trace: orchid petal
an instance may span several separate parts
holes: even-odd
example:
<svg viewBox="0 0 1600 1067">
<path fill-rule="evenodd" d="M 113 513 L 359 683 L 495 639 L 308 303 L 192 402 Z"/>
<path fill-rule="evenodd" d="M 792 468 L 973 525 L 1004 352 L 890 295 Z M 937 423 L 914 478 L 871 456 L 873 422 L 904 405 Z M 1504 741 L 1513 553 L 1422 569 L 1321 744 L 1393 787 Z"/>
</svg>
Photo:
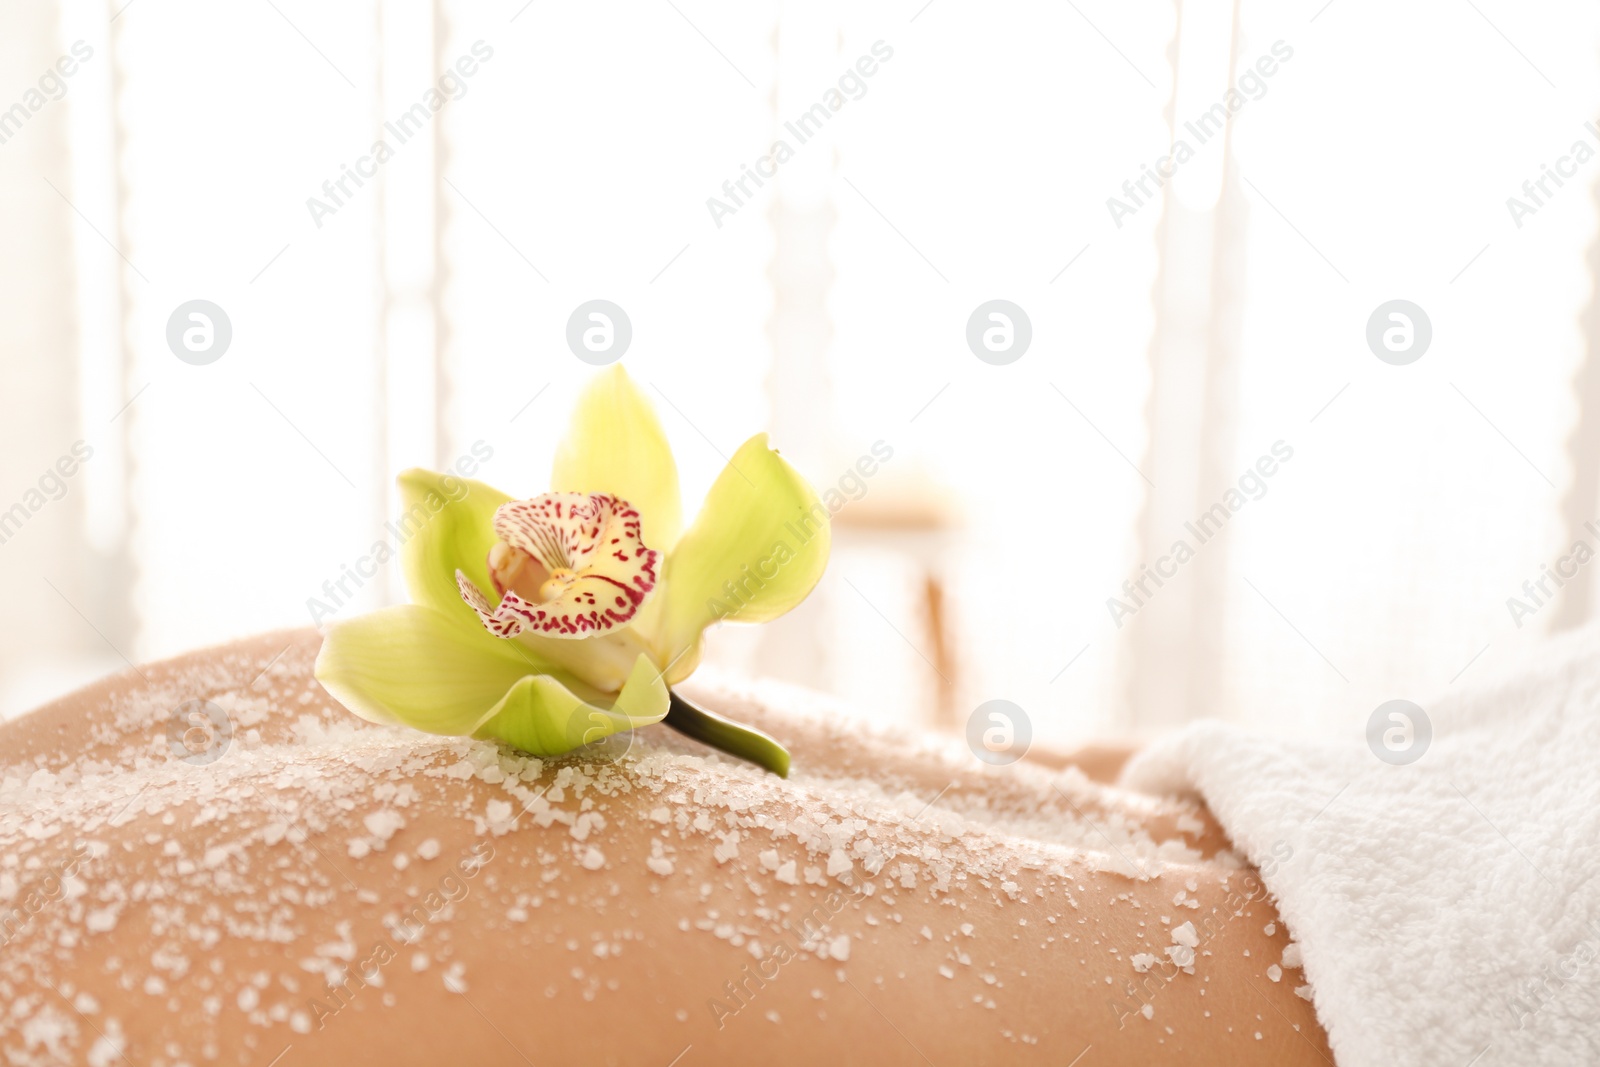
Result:
<svg viewBox="0 0 1600 1067">
<path fill-rule="evenodd" d="M 491 588 L 486 556 L 498 537 L 493 528 L 493 514 L 512 498 L 485 483 L 415 468 L 403 472 L 397 480 L 406 512 L 391 526 L 402 541 L 402 568 L 413 601 L 477 624 L 458 591 L 456 576 L 458 569 L 481 588 Z"/>
<path fill-rule="evenodd" d="M 553 675 L 530 675 L 517 681 L 494 708 L 491 716 L 475 731 L 474 736 L 500 740 L 539 756 L 558 756 L 613 734 L 661 721 L 669 710 L 669 694 L 661 674 L 646 656 L 640 655 L 616 699 L 608 705 L 581 699 Z"/>
<path fill-rule="evenodd" d="M 560 671 L 523 646 L 491 637 L 470 615 L 453 617 L 433 608 L 419 605 L 403 605 L 384 609 L 330 626 L 315 664 L 315 678 L 344 706 L 367 721 L 403 725 L 434 734 L 461 735 L 472 733 L 492 714 L 508 691 L 524 676 Z"/>
<path fill-rule="evenodd" d="M 819 580 L 827 563 L 830 541 L 829 512 L 812 487 L 758 433 L 741 447 L 713 484 L 697 517 L 668 558 L 663 572 L 664 604 L 652 638 L 671 685 L 687 676 L 698 662 L 702 630 L 719 621 L 764 622 L 782 615 L 804 600 Z"/>
<path fill-rule="evenodd" d="M 665 435 L 650 402 L 618 363 L 592 378 L 580 396 L 565 435 L 556 452 L 550 487 L 556 492 L 609 493 L 629 502 L 643 516 L 643 541 L 648 547 L 665 552 L 676 543 L 683 525 L 677 469 Z"/>
</svg>

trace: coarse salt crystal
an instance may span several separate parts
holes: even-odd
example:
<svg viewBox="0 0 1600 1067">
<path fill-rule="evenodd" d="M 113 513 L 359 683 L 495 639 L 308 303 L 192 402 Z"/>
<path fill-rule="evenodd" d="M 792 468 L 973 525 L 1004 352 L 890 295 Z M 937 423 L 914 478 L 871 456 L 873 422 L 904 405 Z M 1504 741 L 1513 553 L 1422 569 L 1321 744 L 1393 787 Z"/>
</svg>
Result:
<svg viewBox="0 0 1600 1067">
<path fill-rule="evenodd" d="M 398 813 L 388 809 L 384 809 L 366 815 L 363 822 L 369 833 L 379 840 L 385 842 L 391 838 L 395 832 L 404 827 L 405 819 Z"/>
<path fill-rule="evenodd" d="M 438 857 L 442 851 L 439 841 L 433 838 L 428 838 L 421 842 L 417 847 L 415 851 L 418 857 L 425 860 L 432 860 Z"/>
</svg>

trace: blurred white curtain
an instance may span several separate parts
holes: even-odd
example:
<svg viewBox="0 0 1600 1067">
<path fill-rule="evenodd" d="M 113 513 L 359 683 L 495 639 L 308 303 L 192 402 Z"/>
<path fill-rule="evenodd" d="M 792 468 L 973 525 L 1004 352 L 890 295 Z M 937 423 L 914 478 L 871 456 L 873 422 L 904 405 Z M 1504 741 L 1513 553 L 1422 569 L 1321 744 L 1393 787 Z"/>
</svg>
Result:
<svg viewBox="0 0 1600 1067">
<path fill-rule="evenodd" d="M 95 616 L 114 639 L 122 634 L 110 601 L 93 584 L 99 575 L 84 535 L 86 474 L 96 463 L 117 463 L 115 450 L 105 448 L 106 426 L 86 427 L 80 412 L 79 326 L 75 284 L 75 238 L 86 225 L 71 205 L 77 197 L 69 152 L 71 88 L 85 93 L 81 78 L 65 79 L 57 65 L 65 56 L 71 69 L 78 66 L 60 32 L 57 5 L 45 2 L 0 7 L 0 69 L 8 73 L 0 101 L 0 218 L 5 237 L 0 269 L 0 395 L 9 399 L 0 426 L 0 599 L 9 607 L 0 617 L 0 715 L 21 708 L 121 661 L 84 615 Z M 74 461 L 73 446 L 92 453 L 86 469 Z"/>
<path fill-rule="evenodd" d="M 1575 2 L 1541 6 L 1428 4 L 1382 10 L 1336 3 L 1312 22 L 1268 4 L 1245 4 L 1246 56 L 1282 39 L 1295 55 L 1238 124 L 1237 151 L 1252 209 L 1235 468 L 1241 472 L 1279 438 L 1294 446 L 1295 457 L 1230 528 L 1222 714 L 1276 730 L 1350 731 L 1385 699 L 1422 700 L 1537 638 L 1557 619 L 1554 607 L 1517 621 L 1506 603 L 1568 549 L 1560 503 L 1574 475 L 1565 450 L 1577 414 L 1572 382 L 1583 351 L 1580 319 L 1593 284 L 1585 253 L 1595 234 L 1594 162 L 1519 229 L 1506 201 L 1585 136 L 1584 123 L 1600 112 L 1600 9 Z M 1365 345 L 1365 324 L 1377 305 L 1399 297 L 1421 305 L 1433 323 L 1430 350 L 1408 367 L 1381 363 Z M 1423 41 L 1450 40 L 1449 48 L 1416 48 Z"/>
<path fill-rule="evenodd" d="M 589 299 L 618 303 L 633 324 L 627 367 L 655 399 L 678 451 L 689 510 L 743 439 L 765 428 L 818 486 L 857 497 L 841 526 L 890 522 L 893 535 L 846 538 L 817 596 L 777 628 L 716 633 L 713 660 L 833 688 L 873 714 L 923 720 L 1003 697 L 1024 706 L 1043 740 L 1152 728 L 1206 712 L 1285 730 L 1339 730 L 1389 696 L 1420 697 L 1587 607 L 1575 600 L 1515 626 L 1505 603 L 1570 541 L 1596 478 L 1578 416 L 1595 210 L 1587 171 L 1518 228 L 1504 206 L 1600 114 L 1596 11 L 1573 0 L 1538 9 L 1435 3 L 1394 13 L 1356 0 L 1297 8 L 1224 0 L 1047 6 L 629 3 L 605 8 L 437 3 L 217 5 L 69 0 L 0 12 L 5 69 L 33 78 L 80 38 L 96 55 L 0 152 L 8 232 L 4 376 L 13 395 L 0 510 L 81 435 L 98 449 L 70 490 L 0 548 L 0 582 L 17 603 L 56 602 L 4 643 L 8 687 L 41 693 L 54 660 L 87 671 L 311 619 L 314 600 L 344 617 L 401 596 L 396 570 L 365 565 L 396 509 L 392 475 L 406 464 L 449 465 L 479 446 L 482 477 L 515 492 L 539 492 L 571 398 L 591 372 L 564 345 L 567 318 Z M 1107 606 L 1280 439 L 1295 455 L 1178 578 L 1122 626 Z M 1129 194 L 1194 119 L 1267 54 L 1280 57 L 1221 136 L 1156 195 Z M 1372 309 L 1400 297 L 1428 310 L 1433 348 L 1408 368 L 1381 364 L 1363 340 Z M 234 333 L 227 356 L 206 367 L 179 362 L 165 341 L 173 309 L 198 298 L 224 308 Z M 973 311 L 999 298 L 1025 310 L 1032 344 L 1014 364 L 981 362 L 966 340 Z M 441 105 L 376 166 L 372 146 L 431 93 Z M 947 626 L 944 649 L 927 627 L 932 586 Z M 866 477 L 851 472 L 879 444 L 894 454 Z"/>
</svg>

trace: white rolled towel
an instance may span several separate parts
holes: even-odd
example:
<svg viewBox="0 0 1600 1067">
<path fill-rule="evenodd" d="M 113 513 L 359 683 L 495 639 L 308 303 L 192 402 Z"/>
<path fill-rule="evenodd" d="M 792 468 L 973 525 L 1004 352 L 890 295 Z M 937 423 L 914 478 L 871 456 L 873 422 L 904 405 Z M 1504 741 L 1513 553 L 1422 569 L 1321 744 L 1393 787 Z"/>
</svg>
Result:
<svg viewBox="0 0 1600 1067">
<path fill-rule="evenodd" d="M 1277 739 L 1216 722 L 1198 722 L 1146 748 L 1124 769 L 1123 784 L 1150 793 L 1199 792 L 1237 845 L 1258 867 L 1301 951 L 1306 984 L 1340 1067 L 1503 1067 L 1526 1064 L 1600 1065 L 1600 629 L 1591 627 L 1546 642 L 1528 663 L 1504 678 L 1456 688 L 1423 707 L 1432 736 L 1415 761 L 1397 763 L 1416 751 L 1423 730 L 1385 712 L 1371 745 L 1358 723 L 1348 744 L 1318 744 Z"/>
</svg>

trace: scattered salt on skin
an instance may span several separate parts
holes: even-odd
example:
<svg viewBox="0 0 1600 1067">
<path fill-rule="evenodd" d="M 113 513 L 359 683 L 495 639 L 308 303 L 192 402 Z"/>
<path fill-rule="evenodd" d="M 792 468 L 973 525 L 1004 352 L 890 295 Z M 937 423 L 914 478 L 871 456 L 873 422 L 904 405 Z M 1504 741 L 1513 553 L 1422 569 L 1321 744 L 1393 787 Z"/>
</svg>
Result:
<svg viewBox="0 0 1600 1067">
<path fill-rule="evenodd" d="M 1303 967 L 1301 948 L 1298 942 L 1290 942 L 1284 949 L 1282 956 L 1282 967 L 1290 969 L 1299 969 Z"/>
<path fill-rule="evenodd" d="M 1266 967 L 1266 976 L 1274 983 L 1281 981 L 1283 970 L 1276 964 Z"/>
<path fill-rule="evenodd" d="M 259 1027 L 315 1028 L 302 1006 L 328 973 L 346 974 L 365 931 L 348 928 L 333 939 L 321 917 L 353 897 L 314 846 L 370 864 L 402 836 L 422 777 L 478 781 L 500 792 L 486 803 L 482 791 L 446 840 L 511 833 L 528 825 L 562 832 L 567 849 L 541 849 L 514 902 L 493 881 L 509 877 L 499 865 L 480 886 L 503 895 L 493 922 L 521 922 L 545 901 L 605 909 L 621 890 L 605 878 L 572 882 L 574 866 L 597 872 L 610 854 L 631 865 L 639 855 L 607 839 L 609 797 L 651 792 L 664 801 L 632 819 L 649 823 L 647 869 L 664 878 L 714 844 L 716 864 L 687 868 L 704 909 L 719 887 L 773 890 L 779 886 L 840 887 L 856 895 L 857 938 L 876 941 L 888 924 L 902 922 L 896 900 L 936 902 L 956 908 L 1024 907 L 1060 892 L 1075 910 L 1071 878 L 1088 867 L 1143 878 L 1199 856 L 1180 841 L 1153 841 L 1138 818 L 1108 811 L 1091 826 L 1048 797 L 1052 780 L 1069 794 L 1086 783 L 1028 768 L 1012 778 L 1038 777 L 1036 793 L 1008 795 L 1009 783 L 946 795 L 937 807 L 871 780 L 801 776 L 784 786 L 729 761 L 640 745 L 620 764 L 545 763 L 478 740 L 432 738 L 358 722 L 310 690 L 310 656 L 297 653 L 276 666 L 259 692 L 240 694 L 202 670 L 169 689 L 213 692 L 240 728 L 228 756 L 197 775 L 189 765 L 151 762 L 130 743 L 122 765 L 61 769 L 34 781 L 35 768 L 0 768 L 0 811 L 52 812 L 18 819 L 0 814 L 0 857 L 63 834 L 85 833 L 113 821 L 151 828 L 161 884 L 110 893 L 110 881 L 68 887 L 68 893 L 96 892 L 93 907 L 45 916 L 57 941 L 111 920 L 133 900 L 147 912 L 152 887 L 176 906 L 215 900 L 241 905 L 227 935 L 293 948 L 288 958 L 313 960 L 317 969 L 303 991 L 292 975 L 217 975 L 216 993 L 200 1001 L 218 1010 L 231 999 Z M 680 931 L 705 930 L 761 960 L 789 912 L 764 902 L 700 922 L 679 919 Z M 178 693 L 157 688 L 119 706 L 120 730 L 143 745 L 169 714 Z M 412 872 L 400 899 L 415 903 L 430 886 L 422 864 L 444 854 L 438 839 L 430 838 L 395 853 L 383 867 Z M 921 942 L 945 941 L 939 973 L 950 980 L 975 961 L 951 939 L 976 937 L 976 924 L 964 921 L 944 936 L 923 925 Z M 291 742 L 266 743 L 250 728 L 291 703 L 304 707 Z M 614 958 L 643 933 L 611 933 L 603 940 L 568 945 L 590 967 Z M 852 956 L 852 936 L 835 925 L 799 951 L 843 964 Z M 570 979 L 585 1001 L 619 988 L 615 978 L 574 969 Z M 136 964 L 118 977 L 129 990 L 179 977 L 151 961 L 166 979 Z M 203 960 L 207 939 L 222 935 L 195 920 L 177 933 Z M 200 813 L 187 857 L 172 833 L 192 805 Z M 439 938 L 441 967 L 448 960 L 451 911 L 424 935 Z M 29 887 L 15 867 L 0 871 L 0 897 Z M 464 991 L 465 964 L 456 960 L 442 974 L 446 990 Z M 270 781 L 276 818 L 249 826 L 261 811 L 260 788 Z M 843 741 L 858 725 L 836 714 L 828 723 Z M 1006 981 L 992 970 L 981 972 L 988 988 L 1002 990 Z M 385 895 L 358 889 L 353 899 L 377 905 Z M 426 970 L 432 959 L 417 951 L 410 967 Z M 1011 930 L 1046 929 L 1021 917 Z M 697 838 L 692 852 L 671 842 Z M 140 796 L 119 813 L 131 790 Z M 1191 895 L 1174 905 L 1197 907 Z M 1025 856 L 1012 843 L 1029 840 Z M 13 1025 L 0 1017 L 0 1036 Z"/>
<path fill-rule="evenodd" d="M 1276 933 L 1276 924 L 1268 922 L 1264 927 L 1263 931 L 1266 936 L 1271 937 Z"/>
</svg>

